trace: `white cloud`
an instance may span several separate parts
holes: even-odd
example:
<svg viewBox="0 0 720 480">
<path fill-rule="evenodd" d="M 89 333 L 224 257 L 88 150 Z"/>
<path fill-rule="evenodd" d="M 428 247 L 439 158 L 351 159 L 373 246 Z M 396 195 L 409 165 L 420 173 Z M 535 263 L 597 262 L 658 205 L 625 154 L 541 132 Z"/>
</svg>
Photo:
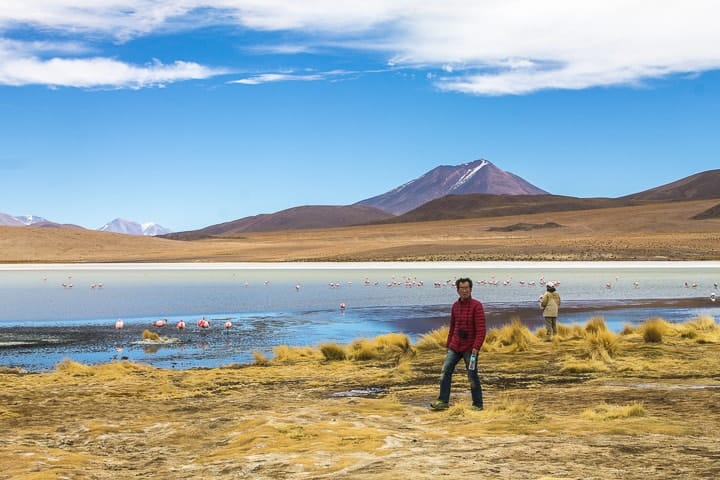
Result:
<svg viewBox="0 0 720 480">
<path fill-rule="evenodd" d="M 333 80 L 342 77 L 356 74 L 356 72 L 351 72 L 339 70 L 334 71 L 311 73 L 296 73 L 292 72 L 282 73 L 269 73 L 261 74 L 237 80 L 227 82 L 233 84 L 254 85 L 258 85 L 268 83 L 290 81 L 310 81 Z"/>
<path fill-rule="evenodd" d="M 52 86 L 79 87 L 143 88 L 153 86 L 161 86 L 168 83 L 182 80 L 201 79 L 226 72 L 207 68 L 192 62 L 176 62 L 166 65 L 156 61 L 144 66 L 136 66 L 106 58 L 54 58 L 43 60 L 33 57 L 16 57 L 0 50 L 0 84 L 11 85 L 21 85 L 36 84 Z"/>
<path fill-rule="evenodd" d="M 159 31 L 213 24 L 235 25 L 243 29 L 291 32 L 298 40 L 298 47 L 284 41 L 280 47 L 257 45 L 257 52 L 320 52 L 323 48 L 346 49 L 354 56 L 363 51 L 385 54 L 387 64 L 399 68 L 441 72 L 425 77 L 442 89 L 480 95 L 524 94 L 544 89 L 579 89 L 600 86 L 626 85 L 673 74 L 689 74 L 720 68 L 720 30 L 716 25 L 720 14 L 720 3 L 715 0 L 487 0 L 217 0 L 35 0 L 28 2 L 14 1 L 0 3 L 0 37 L 3 31 L 28 25 L 58 33 L 80 45 L 88 31 L 121 41 Z M 27 52 L 12 67 L 0 66 L 0 80 L 14 77 L 19 85 L 31 69 L 53 68 L 72 78 L 72 73 L 63 68 L 66 62 L 76 62 L 98 71 L 95 76 L 86 70 L 87 83 L 112 84 L 117 77 L 125 85 L 143 86 L 163 81 L 143 79 L 167 77 L 166 81 L 213 74 L 211 69 L 189 61 L 154 67 L 135 67 L 110 59 L 57 58 L 42 61 Z M 288 80 L 313 80 L 317 78 L 268 73 L 236 81 L 246 84 Z M 49 72 L 36 72 L 31 78 L 50 78 Z M 69 79 L 69 84 L 83 85 L 82 79 Z"/>
</svg>

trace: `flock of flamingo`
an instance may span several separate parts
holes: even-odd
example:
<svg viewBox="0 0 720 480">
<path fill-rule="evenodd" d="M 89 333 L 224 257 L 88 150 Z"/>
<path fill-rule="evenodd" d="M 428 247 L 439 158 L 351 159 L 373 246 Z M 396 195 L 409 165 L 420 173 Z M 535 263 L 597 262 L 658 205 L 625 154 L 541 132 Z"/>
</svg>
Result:
<svg viewBox="0 0 720 480">
<path fill-rule="evenodd" d="M 209 319 L 208 321 L 203 315 L 197 322 L 196 326 L 202 330 L 209 329 L 211 325 Z M 168 319 L 164 318 L 151 322 L 151 326 L 158 328 L 165 327 L 168 323 Z M 180 319 L 175 326 L 177 330 L 181 331 L 185 330 L 187 325 L 184 320 Z M 118 331 L 124 328 L 124 322 L 122 319 L 118 319 L 115 323 L 115 327 Z M 227 318 L 223 326 L 225 330 L 230 330 L 234 324 Z"/>
<path fill-rule="evenodd" d="M 403 286 L 407 288 L 424 286 L 424 282 L 415 277 L 403 276 L 402 280 L 398 280 L 393 276 L 391 281 L 386 284 L 387 288 Z M 476 284 L 486 286 L 510 286 L 514 282 L 510 279 L 499 281 L 494 276 L 487 280 L 483 279 L 476 281 Z M 561 283 L 556 280 L 549 281 L 542 277 L 537 282 L 533 280 L 529 281 L 520 280 L 516 282 L 522 286 L 530 286 L 551 284 L 557 286 Z M 204 316 L 197 321 L 197 327 L 201 330 L 206 330 L 210 328 L 210 322 Z M 454 279 L 444 281 L 437 281 L 433 284 L 435 288 L 448 287 L 454 287 Z M 168 323 L 167 318 L 152 321 L 151 326 L 158 328 L 165 327 Z M 185 321 L 181 319 L 175 325 L 177 330 L 182 331 L 186 329 L 187 325 Z M 718 283 L 713 283 L 714 290 L 709 297 L 710 301 L 715 302 L 717 298 L 715 291 L 718 287 Z M 366 277 L 363 283 L 366 286 L 378 286 L 380 282 L 372 281 Z M 233 323 L 227 318 L 222 327 L 227 331 L 231 330 Z M 118 319 L 115 324 L 115 328 L 119 330 L 125 328 L 123 319 Z M 327 285 L 331 288 L 339 288 L 343 285 L 339 282 L 331 282 Z M 72 277 L 68 276 L 68 282 L 61 285 L 65 288 L 72 288 L 73 284 L 70 281 Z M 685 282 L 684 287 L 689 288 L 696 288 L 698 284 Z M 90 288 L 103 288 L 103 283 L 93 283 Z M 605 288 L 610 289 L 614 287 L 613 282 L 606 282 Z M 339 308 L 343 313 L 346 308 L 346 303 L 340 303 Z M 300 291 L 301 286 L 298 282 L 295 286 L 295 291 Z M 633 282 L 634 288 L 639 288 L 639 282 Z M 264 285 L 269 285 L 269 281 L 265 280 Z M 350 280 L 347 285 L 353 285 Z M 249 286 L 246 281 L 244 286 Z"/>
</svg>

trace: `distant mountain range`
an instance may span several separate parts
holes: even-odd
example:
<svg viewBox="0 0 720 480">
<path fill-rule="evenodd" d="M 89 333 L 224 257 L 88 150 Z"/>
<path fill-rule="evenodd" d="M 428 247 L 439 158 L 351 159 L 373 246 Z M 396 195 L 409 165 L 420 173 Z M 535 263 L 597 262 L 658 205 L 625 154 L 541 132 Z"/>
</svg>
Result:
<svg viewBox="0 0 720 480">
<path fill-rule="evenodd" d="M 146 223 L 142 224 L 135 222 L 118 218 L 104 225 L 96 230 L 110 232 L 137 235 L 156 236 L 170 233 L 172 231 L 155 223 Z M 53 228 L 65 228 L 84 229 L 83 227 L 71 224 L 61 224 L 53 222 L 41 217 L 29 215 L 30 216 L 14 216 L 0 212 L 0 226 L 14 226 L 21 227 L 25 226 Z"/>
<path fill-rule="evenodd" d="M 475 161 L 455 166 L 439 166 L 421 176 L 383 194 L 369 198 L 348 206 L 310 206 L 296 207 L 271 214 L 266 214 L 244 218 L 188 232 L 179 232 L 167 235 L 168 238 L 188 240 L 213 236 L 229 235 L 247 232 L 290 230 L 337 227 L 387 222 L 429 201 L 452 194 L 462 194 L 479 193 L 501 195 L 535 195 L 548 193 L 516 175 L 502 170 L 487 160 L 480 159 Z"/>
<path fill-rule="evenodd" d="M 300 206 L 273 213 L 251 216 L 191 231 L 174 233 L 155 223 L 141 223 L 117 218 L 97 230 L 135 235 L 151 235 L 182 240 L 191 240 L 216 236 L 229 236 L 251 232 L 328 228 L 369 224 L 414 222 L 589 209 L 637 205 L 641 203 L 709 199 L 720 198 L 720 169 L 702 172 L 659 187 L 618 198 L 581 198 L 553 195 L 531 184 L 518 176 L 500 169 L 484 158 L 472 162 L 454 166 L 439 166 L 421 176 L 387 192 L 347 206 Z M 58 224 L 37 216 L 16 216 L 0 213 L 0 226 L 23 226 L 65 228 L 83 228 L 76 225 Z M 719 218 L 720 205 L 696 215 L 696 219 Z"/>
<path fill-rule="evenodd" d="M 119 218 L 118 218 L 104 225 L 97 230 L 125 234 L 152 236 L 163 235 L 171 233 L 172 231 L 155 223 L 145 223 L 141 224 L 136 222 Z"/>
</svg>

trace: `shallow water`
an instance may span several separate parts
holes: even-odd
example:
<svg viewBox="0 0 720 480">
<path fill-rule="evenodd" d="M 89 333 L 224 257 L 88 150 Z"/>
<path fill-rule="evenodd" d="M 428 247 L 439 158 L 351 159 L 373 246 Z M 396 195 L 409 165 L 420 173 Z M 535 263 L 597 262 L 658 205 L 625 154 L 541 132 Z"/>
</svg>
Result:
<svg viewBox="0 0 720 480">
<path fill-rule="evenodd" d="M 90 364 L 122 358 L 169 368 L 209 367 L 251 360 L 254 351 L 270 356 L 276 345 L 316 345 L 325 341 L 342 343 L 395 331 L 405 332 L 413 339 L 446 323 L 449 307 L 456 297 L 453 280 L 467 275 L 475 281 L 473 295 L 485 304 L 491 328 L 517 317 L 534 329 L 543 323 L 536 304 L 546 281 L 559 282 L 558 290 L 563 298 L 560 323 L 584 323 L 592 316 L 603 316 L 611 329 L 618 330 L 626 323 L 639 323 L 655 315 L 678 323 L 702 315 L 718 316 L 720 306 L 708 300 L 720 281 L 720 262 L 502 263 L 444 262 L 437 263 L 307 264 L 42 265 L 0 266 L 0 365 L 22 367 L 34 371 L 50 369 L 64 357 Z M 146 328 L 180 340 L 176 343 L 151 347 L 137 344 Z M 208 331 L 198 329 L 195 322 L 203 316 L 212 322 Z M 157 329 L 150 324 L 159 318 L 168 318 L 168 326 Z M 182 318 L 189 327 L 181 333 L 173 327 Z M 115 320 L 122 318 L 126 328 L 115 331 Z M 228 331 L 222 326 L 228 318 L 234 324 Z"/>
</svg>

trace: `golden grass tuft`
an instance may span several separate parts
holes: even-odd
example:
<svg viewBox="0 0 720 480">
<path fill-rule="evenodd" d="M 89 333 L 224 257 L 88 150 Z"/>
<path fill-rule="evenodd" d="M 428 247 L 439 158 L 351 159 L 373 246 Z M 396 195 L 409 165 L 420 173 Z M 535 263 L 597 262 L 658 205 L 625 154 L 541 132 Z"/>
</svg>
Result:
<svg viewBox="0 0 720 480">
<path fill-rule="evenodd" d="M 609 367 L 605 362 L 591 358 L 589 359 L 577 359 L 571 356 L 568 356 L 562 360 L 562 365 L 560 369 L 560 373 L 586 373 L 605 372 L 609 371 Z"/>
<path fill-rule="evenodd" d="M 685 323 L 684 325 L 695 330 L 703 332 L 711 332 L 717 329 L 718 326 L 715 322 L 714 317 L 706 315 L 707 316 L 700 316 Z"/>
<path fill-rule="evenodd" d="M 91 367 L 69 359 L 65 359 L 58 363 L 56 367 L 56 371 L 72 376 L 91 376 L 95 374 L 95 370 Z"/>
<path fill-rule="evenodd" d="M 629 418 L 634 417 L 641 417 L 646 416 L 645 408 L 641 402 L 634 402 L 628 405 L 614 405 L 603 403 L 582 412 L 581 416 L 594 421 L 605 421 Z"/>
<path fill-rule="evenodd" d="M 494 329 L 487 333 L 483 350 L 490 351 L 521 352 L 528 351 L 531 345 L 538 342 L 537 337 L 533 335 L 527 327 L 522 324 L 519 318 L 513 318 L 510 324 L 504 326 L 499 329 Z"/>
<path fill-rule="evenodd" d="M 593 317 L 589 319 L 584 328 L 586 333 L 593 334 L 602 331 L 606 331 L 608 330 L 603 317 L 597 316 L 598 317 Z"/>
<path fill-rule="evenodd" d="M 676 329 L 667 321 L 661 318 L 652 318 L 647 320 L 639 327 L 639 330 L 642 334 L 643 338 L 646 343 L 662 343 L 664 337 L 673 335 L 677 333 Z"/>
<path fill-rule="evenodd" d="M 142 340 L 158 341 L 160 340 L 160 336 L 158 333 L 145 329 L 142 334 Z"/>
<path fill-rule="evenodd" d="M 580 325 L 575 324 L 571 325 L 565 325 L 558 323 L 558 337 L 565 339 L 578 339 L 583 338 L 584 334 L 583 329 Z M 546 334 L 543 332 L 543 336 Z"/>
<path fill-rule="evenodd" d="M 620 332 L 620 335 L 625 336 L 631 335 L 637 333 L 637 329 L 631 325 L 629 324 L 625 324 Z"/>
<path fill-rule="evenodd" d="M 293 347 L 285 345 L 280 345 L 273 348 L 274 360 L 279 361 L 277 362 L 291 363 L 310 360 L 319 360 L 321 356 L 320 352 L 316 348 L 305 346 L 297 347 Z"/>
<path fill-rule="evenodd" d="M 611 331 L 607 330 L 602 330 L 586 334 L 585 341 L 585 350 L 591 360 L 600 360 L 608 362 L 619 354 L 619 339 L 618 335 Z"/>
<path fill-rule="evenodd" d="M 355 361 L 365 361 L 377 359 L 380 355 L 372 340 L 365 338 L 361 338 L 353 341 L 348 348 L 348 358 Z"/>
<path fill-rule="evenodd" d="M 347 358 L 345 347 L 339 344 L 335 343 L 331 343 L 327 342 L 320 345 L 320 350 L 325 360 L 330 361 L 341 361 Z"/>
<path fill-rule="evenodd" d="M 260 366 L 266 366 L 270 364 L 270 362 L 268 358 L 260 352 L 256 351 L 253 351 L 254 364 Z"/>
<path fill-rule="evenodd" d="M 416 342 L 415 346 L 418 350 L 425 351 L 441 349 L 442 350 L 446 348 L 446 342 L 449 331 L 449 326 L 444 326 L 431 331 L 425 334 Z"/>
<path fill-rule="evenodd" d="M 405 354 L 412 353 L 412 346 L 409 337 L 403 333 L 392 332 L 392 333 L 385 334 L 374 338 L 374 346 L 380 351 L 392 354 Z"/>
</svg>

